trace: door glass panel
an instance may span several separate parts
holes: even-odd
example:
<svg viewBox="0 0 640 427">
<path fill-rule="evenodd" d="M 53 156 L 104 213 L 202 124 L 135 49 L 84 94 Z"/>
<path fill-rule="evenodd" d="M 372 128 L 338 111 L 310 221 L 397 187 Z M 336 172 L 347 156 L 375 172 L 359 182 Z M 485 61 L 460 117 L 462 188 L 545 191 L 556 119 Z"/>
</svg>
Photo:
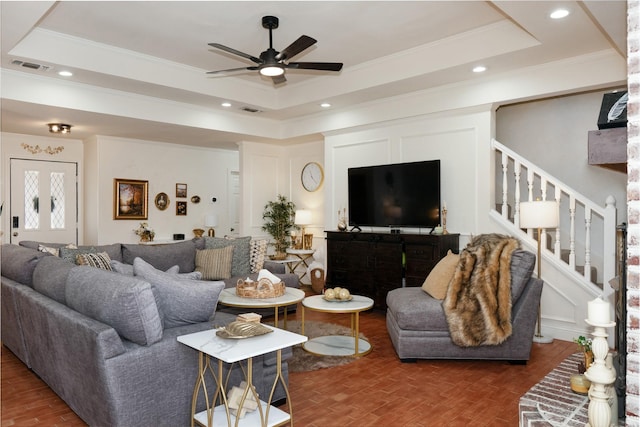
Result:
<svg viewBox="0 0 640 427">
<path fill-rule="evenodd" d="M 63 229 L 65 225 L 65 205 L 64 182 L 64 173 L 60 172 L 52 172 L 50 179 L 51 205 L 51 229 Z"/>
<path fill-rule="evenodd" d="M 24 194 L 25 198 L 24 208 L 25 222 L 25 229 L 39 229 L 39 172 L 26 170 L 24 178 L 25 184 L 24 186 L 25 190 Z"/>
</svg>

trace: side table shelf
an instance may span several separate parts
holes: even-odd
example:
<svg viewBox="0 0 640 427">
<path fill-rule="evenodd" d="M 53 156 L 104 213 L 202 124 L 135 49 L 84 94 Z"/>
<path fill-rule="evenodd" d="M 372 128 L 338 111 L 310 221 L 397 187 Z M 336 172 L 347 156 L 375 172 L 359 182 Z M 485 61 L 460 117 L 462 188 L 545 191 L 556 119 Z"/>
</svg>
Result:
<svg viewBox="0 0 640 427">
<path fill-rule="evenodd" d="M 293 427 L 293 415 L 291 399 L 287 385 L 282 374 L 282 349 L 306 342 L 308 337 L 265 325 L 274 331 L 263 335 L 240 340 L 223 339 L 216 335 L 216 330 L 212 329 L 177 337 L 178 341 L 198 351 L 198 376 L 193 391 L 191 426 L 197 425 L 209 427 L 220 426 L 246 427 L 251 426 L 274 427 L 289 423 Z M 240 364 L 244 362 L 247 366 L 241 366 L 245 376 L 246 385 L 239 403 L 241 409 L 250 393 L 259 403 L 258 408 L 251 412 L 247 412 L 243 418 L 238 418 L 231 413 L 225 387 L 230 385 L 227 378 L 223 378 L 223 367 L 225 363 L 231 364 L 227 375 L 231 375 L 231 370 L 235 362 Z M 259 400 L 252 381 L 253 369 L 253 357 L 276 351 L 277 360 L 277 373 L 267 401 Z M 289 414 L 271 405 L 271 400 L 279 382 L 285 391 L 289 409 Z M 196 413 L 196 403 L 200 392 L 204 393 L 207 407 L 204 411 Z M 206 387 L 206 379 L 209 375 L 215 383 L 215 390 L 211 396 Z"/>
</svg>

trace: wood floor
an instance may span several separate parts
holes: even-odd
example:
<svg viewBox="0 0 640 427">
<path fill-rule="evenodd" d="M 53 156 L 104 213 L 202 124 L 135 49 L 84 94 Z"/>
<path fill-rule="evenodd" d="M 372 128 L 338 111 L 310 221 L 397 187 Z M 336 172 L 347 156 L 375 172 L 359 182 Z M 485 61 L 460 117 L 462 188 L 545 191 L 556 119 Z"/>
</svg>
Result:
<svg viewBox="0 0 640 427">
<path fill-rule="evenodd" d="M 576 351 L 575 343 L 556 340 L 551 344 L 533 344 L 531 359 L 527 365 L 511 365 L 505 362 L 491 361 L 419 361 L 415 363 L 402 363 L 398 360 L 386 331 L 384 314 L 378 310 L 361 314 L 361 330 L 374 346 L 371 353 L 347 365 L 310 372 L 290 374 L 290 391 L 293 403 L 294 424 L 301 427 L 366 426 L 402 427 L 435 426 L 513 427 L 518 425 L 518 399 L 531 387 L 568 356 Z M 25 426 L 70 427 L 86 425 L 35 375 L 31 372 L 6 348 L 1 349 L 1 426 Z M 336 315 L 306 311 L 306 319 L 328 321 L 349 326 L 349 315 Z"/>
</svg>

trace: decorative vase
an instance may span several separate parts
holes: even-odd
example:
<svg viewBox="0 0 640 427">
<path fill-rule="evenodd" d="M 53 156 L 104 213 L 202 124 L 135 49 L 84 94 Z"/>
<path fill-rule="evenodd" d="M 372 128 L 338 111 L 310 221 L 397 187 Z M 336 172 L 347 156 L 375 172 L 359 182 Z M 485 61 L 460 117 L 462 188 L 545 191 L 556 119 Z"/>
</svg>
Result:
<svg viewBox="0 0 640 427">
<path fill-rule="evenodd" d="M 153 241 L 153 237 L 148 233 L 144 233 L 140 235 L 140 242 L 148 242 Z"/>
</svg>

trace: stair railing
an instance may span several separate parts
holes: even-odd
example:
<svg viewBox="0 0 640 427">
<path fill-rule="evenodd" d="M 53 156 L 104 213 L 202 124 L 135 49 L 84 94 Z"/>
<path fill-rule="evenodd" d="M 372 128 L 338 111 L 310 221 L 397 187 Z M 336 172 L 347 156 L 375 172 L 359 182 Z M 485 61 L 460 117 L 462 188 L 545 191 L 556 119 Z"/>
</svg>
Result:
<svg viewBox="0 0 640 427">
<path fill-rule="evenodd" d="M 559 203 L 560 225 L 550 237 L 547 232 L 535 237 L 534 230 L 530 229 L 526 231 L 527 236 L 534 241 L 540 237 L 543 250 L 542 256 L 550 260 L 581 283 L 595 291 L 597 286 L 605 297 L 614 292 L 608 282 L 615 277 L 616 229 L 616 212 L 615 199 L 611 196 L 607 197 L 604 208 L 600 206 L 508 148 L 494 139 L 492 145 L 496 160 L 496 212 L 502 221 L 512 224 L 516 233 L 525 234 L 519 227 L 519 216 L 521 197 L 525 195 L 527 201 L 539 200 L 555 200 Z"/>
</svg>

